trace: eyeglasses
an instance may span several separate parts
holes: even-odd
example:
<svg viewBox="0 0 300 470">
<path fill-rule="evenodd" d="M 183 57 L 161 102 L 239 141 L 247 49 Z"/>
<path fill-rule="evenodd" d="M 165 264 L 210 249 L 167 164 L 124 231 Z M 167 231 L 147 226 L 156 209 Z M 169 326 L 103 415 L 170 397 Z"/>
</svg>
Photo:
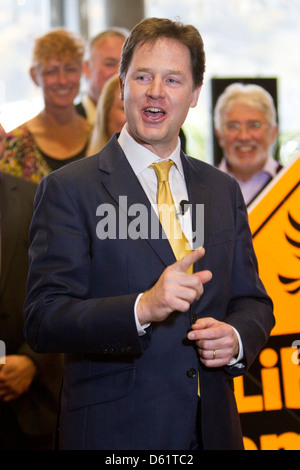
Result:
<svg viewBox="0 0 300 470">
<path fill-rule="evenodd" d="M 238 133 L 242 130 L 243 126 L 248 131 L 253 133 L 257 133 L 261 131 L 262 129 L 270 127 L 269 126 L 269 125 L 265 123 L 263 123 L 259 121 L 254 120 L 250 120 L 243 124 L 237 121 L 229 121 L 225 123 L 226 130 L 232 133 Z"/>
</svg>

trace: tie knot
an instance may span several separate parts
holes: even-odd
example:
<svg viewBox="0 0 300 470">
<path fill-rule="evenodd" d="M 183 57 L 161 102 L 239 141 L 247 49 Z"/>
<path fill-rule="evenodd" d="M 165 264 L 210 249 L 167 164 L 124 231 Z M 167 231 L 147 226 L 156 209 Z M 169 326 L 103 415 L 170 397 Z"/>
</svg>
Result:
<svg viewBox="0 0 300 470">
<path fill-rule="evenodd" d="M 168 181 L 169 176 L 169 172 L 173 164 L 175 163 L 171 160 L 165 160 L 167 161 L 162 161 L 158 163 L 155 163 L 149 166 L 152 168 L 155 170 L 159 183 L 160 182 Z"/>
</svg>

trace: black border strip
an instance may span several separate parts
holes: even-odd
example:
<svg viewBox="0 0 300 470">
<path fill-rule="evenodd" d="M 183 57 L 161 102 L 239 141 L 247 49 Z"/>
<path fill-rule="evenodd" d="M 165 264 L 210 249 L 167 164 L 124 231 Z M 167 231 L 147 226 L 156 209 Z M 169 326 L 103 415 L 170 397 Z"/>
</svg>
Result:
<svg viewBox="0 0 300 470">
<path fill-rule="evenodd" d="M 252 234 L 253 240 L 264 227 L 275 214 L 279 209 L 289 198 L 294 192 L 298 187 L 300 184 L 300 179 L 297 183 L 290 191 L 282 200 L 278 205 L 264 221 L 256 231 Z"/>
</svg>

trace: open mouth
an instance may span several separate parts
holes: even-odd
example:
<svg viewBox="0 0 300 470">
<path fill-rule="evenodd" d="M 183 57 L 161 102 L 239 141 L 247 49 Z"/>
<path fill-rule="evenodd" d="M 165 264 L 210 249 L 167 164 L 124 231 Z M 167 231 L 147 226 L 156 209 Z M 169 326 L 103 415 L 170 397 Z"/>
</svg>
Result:
<svg viewBox="0 0 300 470">
<path fill-rule="evenodd" d="M 250 152 L 254 150 L 255 150 L 256 147 L 253 145 L 239 145 L 234 148 L 237 150 L 237 151 L 245 153 Z"/>
<path fill-rule="evenodd" d="M 152 120 L 158 120 L 166 115 L 165 111 L 163 109 L 155 107 L 148 107 L 144 109 L 144 113 L 146 117 Z"/>
</svg>

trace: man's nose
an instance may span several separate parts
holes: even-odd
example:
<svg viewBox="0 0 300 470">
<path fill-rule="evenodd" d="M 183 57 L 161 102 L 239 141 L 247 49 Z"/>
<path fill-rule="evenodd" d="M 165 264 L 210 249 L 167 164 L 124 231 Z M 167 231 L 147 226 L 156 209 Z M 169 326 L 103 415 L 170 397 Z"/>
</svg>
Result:
<svg viewBox="0 0 300 470">
<path fill-rule="evenodd" d="M 239 129 L 238 136 L 239 139 L 244 140 L 250 140 L 252 136 L 251 133 L 251 132 L 247 125 L 242 124 Z"/>
<path fill-rule="evenodd" d="M 147 90 L 147 96 L 156 99 L 165 97 L 165 87 L 164 82 L 162 78 L 157 76 L 158 77 L 154 77 L 149 86 Z"/>
</svg>

